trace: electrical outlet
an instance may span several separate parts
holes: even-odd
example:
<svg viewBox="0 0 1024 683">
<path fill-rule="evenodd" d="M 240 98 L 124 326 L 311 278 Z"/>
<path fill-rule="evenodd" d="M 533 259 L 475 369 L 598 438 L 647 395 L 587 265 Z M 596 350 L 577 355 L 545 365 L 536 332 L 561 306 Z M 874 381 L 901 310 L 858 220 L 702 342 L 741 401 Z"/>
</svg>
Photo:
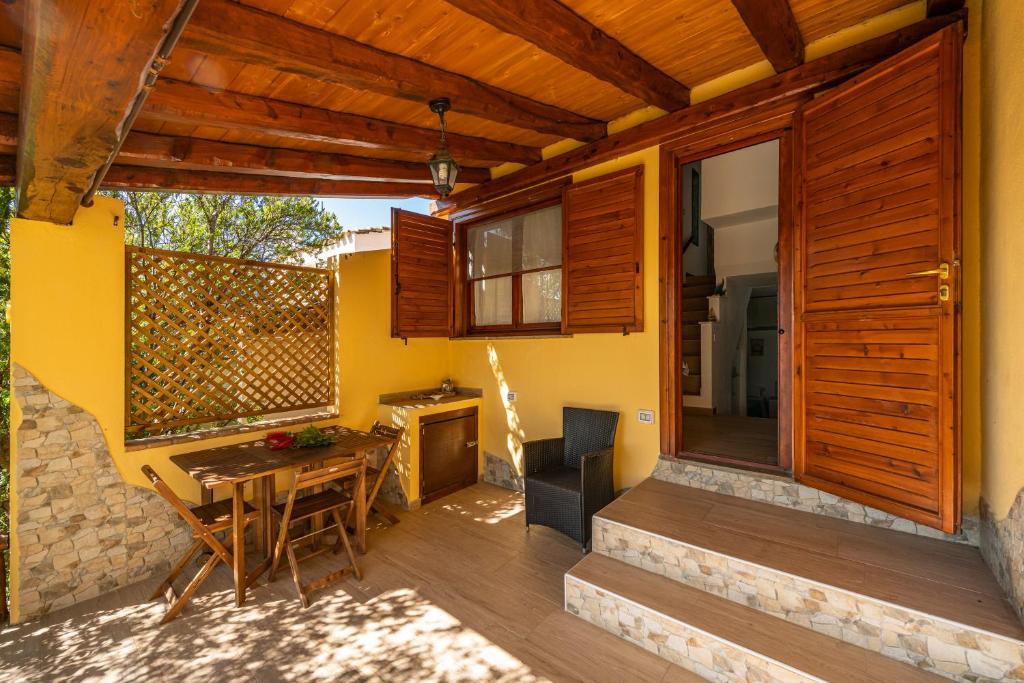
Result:
<svg viewBox="0 0 1024 683">
<path fill-rule="evenodd" d="M 655 411 L 648 409 L 640 409 L 638 412 L 638 421 L 643 424 L 655 424 Z"/>
<path fill-rule="evenodd" d="M 507 400 L 509 403 L 513 403 L 517 401 L 518 397 L 517 392 L 513 391 L 508 391 L 506 395 Z"/>
</svg>

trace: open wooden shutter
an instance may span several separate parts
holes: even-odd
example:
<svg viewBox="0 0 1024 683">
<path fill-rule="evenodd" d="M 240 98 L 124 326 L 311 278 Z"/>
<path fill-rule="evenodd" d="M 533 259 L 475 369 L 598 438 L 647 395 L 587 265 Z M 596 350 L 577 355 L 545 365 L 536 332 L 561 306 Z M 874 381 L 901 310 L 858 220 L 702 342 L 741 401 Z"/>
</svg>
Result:
<svg viewBox="0 0 1024 683">
<path fill-rule="evenodd" d="M 798 135 L 801 177 L 798 302 L 802 331 L 797 358 L 802 381 L 796 425 L 795 476 L 806 484 L 950 532 L 960 524 L 958 313 L 960 222 L 960 94 L 962 27 L 957 24 L 906 50 L 811 102 L 802 112 Z M 943 263 L 949 271 L 948 278 L 937 274 Z"/>
<path fill-rule="evenodd" d="M 633 332 L 643 330 L 643 167 L 639 166 L 566 187 L 563 194 L 563 333 L 593 332 Z"/>
<path fill-rule="evenodd" d="M 450 221 L 393 208 L 392 216 L 392 337 L 448 337 L 453 335 L 452 280 L 454 269 L 453 226 Z"/>
</svg>

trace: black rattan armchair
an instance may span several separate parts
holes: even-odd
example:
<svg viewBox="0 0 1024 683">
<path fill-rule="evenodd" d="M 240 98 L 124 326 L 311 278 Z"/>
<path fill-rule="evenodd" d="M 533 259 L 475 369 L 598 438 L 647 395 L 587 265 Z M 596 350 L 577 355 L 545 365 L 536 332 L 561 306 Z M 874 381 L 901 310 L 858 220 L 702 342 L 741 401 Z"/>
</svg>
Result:
<svg viewBox="0 0 1024 683">
<path fill-rule="evenodd" d="M 526 505 L 526 525 L 538 524 L 554 528 L 579 542 L 584 550 L 591 537 L 591 519 L 596 512 L 613 500 L 613 447 L 619 413 L 579 408 L 563 407 L 563 437 L 533 441 L 524 444 Z"/>
</svg>

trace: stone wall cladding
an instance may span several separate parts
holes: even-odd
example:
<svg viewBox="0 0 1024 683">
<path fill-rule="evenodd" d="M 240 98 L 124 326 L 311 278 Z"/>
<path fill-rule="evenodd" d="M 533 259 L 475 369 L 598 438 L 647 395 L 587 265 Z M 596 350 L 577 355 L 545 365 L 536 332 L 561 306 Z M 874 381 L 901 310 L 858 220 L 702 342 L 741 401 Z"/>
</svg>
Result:
<svg viewBox="0 0 1024 683">
<path fill-rule="evenodd" d="M 402 487 L 395 463 L 393 462 L 385 476 L 384 481 L 378 493 L 378 497 L 385 502 L 398 506 L 406 510 L 410 510 L 410 503 Z M 388 452 L 388 448 L 377 448 L 368 453 L 369 466 L 379 469 L 386 458 Z M 367 484 L 367 491 L 373 482 L 368 477 Z"/>
<path fill-rule="evenodd" d="M 955 680 L 966 681 L 1024 681 L 1024 643 L 946 620 L 724 555 L 595 516 L 593 531 L 593 551 L 803 626 L 824 634 Z"/>
<path fill-rule="evenodd" d="M 571 613 L 706 679 L 716 681 L 741 681 L 820 682 L 818 678 L 803 673 L 769 658 L 757 654 L 601 589 L 568 574 L 565 578 L 565 607 Z"/>
<path fill-rule="evenodd" d="M 19 581 L 16 587 L 20 620 L 37 617 L 169 570 L 170 563 L 178 558 L 191 543 L 191 533 L 170 506 L 153 491 L 124 483 L 116 468 L 95 417 L 48 390 L 28 371 L 14 363 L 12 367 L 13 394 L 24 416 L 16 434 L 16 448 L 12 458 L 14 477 L 12 483 L 17 494 L 17 518 L 13 520 L 12 539 L 19 547 Z"/>
<path fill-rule="evenodd" d="M 1024 488 L 1018 494 L 1006 518 L 996 521 L 985 499 L 981 500 L 981 538 L 980 549 L 982 554 L 1022 620 L 1024 620 Z"/>
<path fill-rule="evenodd" d="M 488 483 L 520 492 L 525 492 L 524 478 L 515 471 L 511 463 L 488 452 L 484 452 L 484 467 L 483 480 Z"/>
<path fill-rule="evenodd" d="M 655 479 L 814 513 L 918 535 L 977 546 L 979 545 L 979 521 L 977 517 L 964 516 L 961 534 L 949 534 L 879 510 L 801 484 L 782 476 L 733 469 L 661 456 L 651 476 Z"/>
</svg>

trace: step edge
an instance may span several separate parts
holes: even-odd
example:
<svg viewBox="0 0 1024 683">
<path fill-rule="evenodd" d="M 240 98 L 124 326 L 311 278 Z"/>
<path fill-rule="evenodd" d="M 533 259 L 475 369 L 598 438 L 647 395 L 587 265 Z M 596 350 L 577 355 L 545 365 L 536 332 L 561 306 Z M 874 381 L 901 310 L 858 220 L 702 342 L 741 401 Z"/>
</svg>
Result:
<svg viewBox="0 0 1024 683">
<path fill-rule="evenodd" d="M 565 596 L 565 585 L 570 579 L 586 585 L 598 591 L 602 591 L 642 610 L 654 612 L 666 619 L 698 633 L 718 643 L 736 648 L 750 656 L 772 663 L 798 676 L 821 683 L 828 683 L 828 681 L 763 653 L 758 652 L 745 646 L 676 618 L 664 612 L 612 591 L 572 574 L 575 565 L 564 575 L 563 592 Z M 566 596 L 563 600 L 567 603 L 568 599 Z M 618 561 L 613 558 L 607 558 L 613 561 Z M 566 603 L 565 610 L 569 611 Z"/>
<path fill-rule="evenodd" d="M 720 558 L 726 558 L 810 584 L 815 587 L 822 587 L 837 591 L 852 597 L 870 600 L 884 606 L 907 611 L 913 615 L 935 620 L 956 628 L 973 631 L 1024 649 L 1024 640 L 1020 640 L 979 627 L 954 621 L 942 616 L 931 614 L 917 609 L 865 594 L 856 592 L 846 588 L 795 574 L 789 572 L 690 543 L 645 529 L 620 522 L 595 514 L 595 519 L 599 519 L 602 523 L 612 524 L 703 552 L 708 553 Z M 605 555 L 598 550 L 593 551 Z M 610 559 L 616 559 L 606 555 Z"/>
</svg>

